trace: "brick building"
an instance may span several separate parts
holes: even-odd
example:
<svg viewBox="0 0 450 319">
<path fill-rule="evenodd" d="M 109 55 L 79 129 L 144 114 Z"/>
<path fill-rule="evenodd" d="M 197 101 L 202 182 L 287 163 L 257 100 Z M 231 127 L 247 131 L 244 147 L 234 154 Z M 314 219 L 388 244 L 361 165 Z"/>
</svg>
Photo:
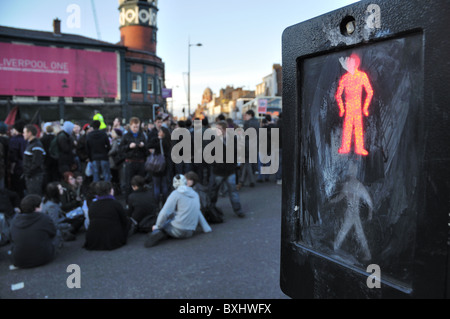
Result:
<svg viewBox="0 0 450 319">
<path fill-rule="evenodd" d="M 4 119 L 13 108 L 18 106 L 21 119 L 29 120 L 38 114 L 43 121 L 73 120 L 90 122 L 95 110 L 100 110 L 108 124 L 116 117 L 128 119 L 132 116 L 137 116 L 146 121 L 153 118 L 153 110 L 155 106 L 165 107 L 166 102 L 162 95 L 162 89 L 164 81 L 164 62 L 156 55 L 157 39 L 157 0 L 140 1 L 134 0 L 119 0 L 120 41 L 114 44 L 73 34 L 60 33 L 60 20 L 56 19 L 53 23 L 53 33 L 0 26 L 0 117 Z"/>
</svg>

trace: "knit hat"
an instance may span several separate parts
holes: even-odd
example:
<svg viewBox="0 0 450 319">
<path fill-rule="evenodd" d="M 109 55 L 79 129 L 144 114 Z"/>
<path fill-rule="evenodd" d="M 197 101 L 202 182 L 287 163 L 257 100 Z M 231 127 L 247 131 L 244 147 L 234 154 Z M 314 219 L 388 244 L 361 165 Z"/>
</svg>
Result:
<svg viewBox="0 0 450 319">
<path fill-rule="evenodd" d="M 69 121 L 65 121 L 63 125 L 63 129 L 67 134 L 71 135 L 73 131 L 74 125 L 73 123 Z"/>
<path fill-rule="evenodd" d="M 176 189 L 180 186 L 185 186 L 187 185 L 187 181 L 184 175 L 178 174 L 173 178 L 173 185 L 174 189 Z"/>
</svg>

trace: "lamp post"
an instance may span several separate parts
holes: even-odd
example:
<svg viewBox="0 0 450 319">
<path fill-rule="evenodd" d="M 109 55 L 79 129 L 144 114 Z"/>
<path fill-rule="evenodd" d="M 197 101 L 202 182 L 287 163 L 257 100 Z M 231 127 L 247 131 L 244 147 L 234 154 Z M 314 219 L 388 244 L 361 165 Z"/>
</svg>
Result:
<svg viewBox="0 0 450 319">
<path fill-rule="evenodd" d="M 193 44 L 190 43 L 190 39 L 189 41 L 188 52 L 188 117 L 189 117 L 191 113 L 190 106 L 190 50 L 191 46 L 202 46 L 202 44 L 201 43 Z"/>
</svg>

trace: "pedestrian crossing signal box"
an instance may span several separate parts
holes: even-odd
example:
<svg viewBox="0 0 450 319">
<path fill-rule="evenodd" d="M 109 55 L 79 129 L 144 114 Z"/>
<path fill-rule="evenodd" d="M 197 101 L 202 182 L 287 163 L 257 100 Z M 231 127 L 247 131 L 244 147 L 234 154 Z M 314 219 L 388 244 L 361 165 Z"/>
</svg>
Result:
<svg viewBox="0 0 450 319">
<path fill-rule="evenodd" d="M 398 0 L 384 1 L 362 1 L 288 28 L 284 31 L 282 40 L 283 60 L 283 137 L 285 141 L 283 151 L 282 233 L 281 244 L 281 290 L 291 298 L 445 298 L 449 296 L 449 270 L 450 120 L 449 86 L 450 80 L 449 1 Z"/>
</svg>

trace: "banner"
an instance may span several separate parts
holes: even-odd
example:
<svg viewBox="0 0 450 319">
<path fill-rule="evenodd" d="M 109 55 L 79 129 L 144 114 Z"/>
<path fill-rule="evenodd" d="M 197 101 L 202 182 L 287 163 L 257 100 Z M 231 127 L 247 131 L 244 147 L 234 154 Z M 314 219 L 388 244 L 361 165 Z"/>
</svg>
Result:
<svg viewBox="0 0 450 319">
<path fill-rule="evenodd" d="M 172 98 L 172 89 L 168 88 L 163 88 L 162 91 L 162 98 Z"/>
<path fill-rule="evenodd" d="M 266 99 L 259 99 L 258 102 L 258 113 L 263 114 L 267 112 L 267 110 L 268 100 Z"/>
<path fill-rule="evenodd" d="M 112 98 L 117 97 L 117 55 L 113 52 L 99 52 L 83 50 L 4 43 L 0 43 L 0 95 L 29 96 L 87 97 L 99 98 L 103 97 Z"/>
</svg>

